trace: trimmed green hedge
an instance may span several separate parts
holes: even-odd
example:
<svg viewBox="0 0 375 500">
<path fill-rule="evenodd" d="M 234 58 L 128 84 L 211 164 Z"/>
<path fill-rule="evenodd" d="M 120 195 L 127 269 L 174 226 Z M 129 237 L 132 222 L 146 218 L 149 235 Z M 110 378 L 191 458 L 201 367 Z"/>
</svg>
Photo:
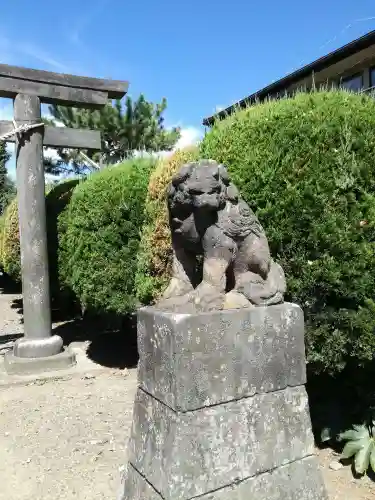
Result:
<svg viewBox="0 0 375 500">
<path fill-rule="evenodd" d="M 52 297 L 57 297 L 59 291 L 58 274 L 57 270 L 58 252 L 57 221 L 59 215 L 65 208 L 69 201 L 73 189 L 78 182 L 77 178 L 71 180 L 62 182 L 51 188 L 46 195 L 46 217 L 48 250 L 51 293 Z M 21 278 L 20 245 L 17 198 L 15 198 L 8 206 L 3 216 L 3 223 L 1 227 L 2 234 L 0 239 L 1 243 L 1 261 L 4 271 L 15 281 L 19 282 Z"/>
<path fill-rule="evenodd" d="M 65 289 L 60 282 L 59 277 L 58 265 L 59 245 L 58 222 L 59 216 L 64 212 L 70 201 L 74 189 L 81 180 L 75 178 L 59 183 L 51 188 L 46 195 L 46 220 L 47 230 L 48 252 L 49 267 L 50 291 L 52 300 L 59 299 L 70 302 L 74 299 L 70 291 Z"/>
<path fill-rule="evenodd" d="M 136 301 L 135 297 L 134 284 L 140 235 L 144 217 L 144 207 L 150 173 L 155 164 L 155 160 L 136 159 L 130 160 L 119 166 L 110 167 L 92 175 L 84 182 L 79 184 L 75 189 L 67 210 L 59 218 L 60 249 L 59 262 L 60 278 L 62 283 L 74 292 L 84 310 L 124 314 L 134 310 Z"/>
<path fill-rule="evenodd" d="M 0 269 L 3 270 L 4 270 L 3 259 L 3 247 L 4 235 L 5 219 L 5 215 L 4 213 L 0 215 Z"/>
<path fill-rule="evenodd" d="M 5 210 L 3 217 L 4 217 L 4 222 L 3 226 L 1 259 L 4 272 L 10 276 L 14 281 L 19 282 L 21 279 L 20 245 L 19 234 L 18 211 L 17 199 L 15 197 Z"/>
<path fill-rule="evenodd" d="M 287 275 L 288 287 L 287 300 L 299 303 L 305 312 L 309 363 L 317 371 L 339 372 L 350 361 L 361 364 L 374 359 L 375 347 L 375 305 L 373 301 L 375 286 L 375 139 L 375 100 L 368 96 L 352 94 L 344 91 L 300 93 L 293 98 L 268 102 L 240 111 L 215 125 L 201 143 L 201 156 L 214 159 L 227 165 L 233 179 L 245 199 L 256 212 L 266 230 L 274 257 L 281 263 Z"/>
</svg>

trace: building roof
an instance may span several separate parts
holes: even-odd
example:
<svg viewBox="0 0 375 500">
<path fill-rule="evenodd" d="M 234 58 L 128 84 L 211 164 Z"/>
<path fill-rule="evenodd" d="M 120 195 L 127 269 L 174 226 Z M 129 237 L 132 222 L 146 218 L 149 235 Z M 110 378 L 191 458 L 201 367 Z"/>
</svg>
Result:
<svg viewBox="0 0 375 500">
<path fill-rule="evenodd" d="M 354 54 L 375 44 L 375 29 L 365 35 L 320 58 L 273 83 L 213 115 L 203 120 L 203 125 L 210 126 L 217 118 L 222 119 L 239 107 L 245 107 L 259 100 L 261 101 L 269 95 L 285 91 L 286 88 L 311 74 L 322 70 Z"/>
</svg>

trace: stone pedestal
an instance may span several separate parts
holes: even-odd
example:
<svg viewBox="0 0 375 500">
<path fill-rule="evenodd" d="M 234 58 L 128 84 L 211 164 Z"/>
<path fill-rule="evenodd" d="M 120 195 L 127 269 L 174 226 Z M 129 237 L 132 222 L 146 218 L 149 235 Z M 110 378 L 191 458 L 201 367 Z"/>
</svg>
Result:
<svg viewBox="0 0 375 500">
<path fill-rule="evenodd" d="M 138 337 L 140 353 L 139 372 L 139 386 L 135 401 L 132 432 L 130 439 L 127 472 L 124 484 L 123 500 L 188 500 L 198 497 L 205 500 L 322 500 L 327 498 L 315 458 L 307 396 L 304 385 L 306 381 L 303 312 L 297 305 L 285 303 L 276 306 L 191 315 L 166 313 L 150 308 L 140 310 L 138 317 Z"/>
<path fill-rule="evenodd" d="M 10 375 L 29 375 L 40 374 L 46 372 L 51 372 L 59 370 L 69 369 L 76 364 L 76 354 L 68 348 L 60 353 L 46 357 L 33 358 L 21 357 L 17 356 L 12 352 L 6 353 L 4 359 L 4 364 L 6 372 Z"/>
</svg>

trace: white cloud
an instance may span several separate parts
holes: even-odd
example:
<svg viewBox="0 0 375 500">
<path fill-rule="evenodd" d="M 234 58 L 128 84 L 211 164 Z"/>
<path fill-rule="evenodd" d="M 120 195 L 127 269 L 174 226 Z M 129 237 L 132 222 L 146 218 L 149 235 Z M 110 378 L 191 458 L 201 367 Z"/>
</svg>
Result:
<svg viewBox="0 0 375 500">
<path fill-rule="evenodd" d="M 75 16 L 73 22 L 73 26 L 70 26 L 70 30 L 71 31 L 67 30 L 67 35 L 68 39 L 72 44 L 77 45 L 82 45 L 81 36 L 99 16 L 106 7 L 107 7 L 110 0 L 97 0 L 96 2 L 92 0 L 89 10 L 85 9 L 82 15 Z M 70 25 L 72 24 L 72 20 L 69 18 Z"/>
<path fill-rule="evenodd" d="M 49 120 L 53 120 L 55 126 L 60 127 L 65 127 L 65 124 L 59 120 L 56 119 L 51 113 L 47 112 L 47 114 L 43 114 L 44 117 Z"/>
<path fill-rule="evenodd" d="M 174 149 L 181 149 L 191 145 L 197 144 L 202 138 L 203 136 L 203 131 L 200 129 L 196 127 L 190 126 L 192 127 L 181 128 L 181 136 L 177 143 L 176 144 Z"/>
<path fill-rule="evenodd" d="M 44 148 L 44 153 L 45 157 L 47 157 L 53 160 L 57 160 L 60 158 L 56 150 L 52 148 Z"/>
<path fill-rule="evenodd" d="M 136 157 L 148 157 L 152 156 L 157 157 L 167 157 L 173 154 L 174 151 L 188 147 L 196 144 L 202 139 L 203 135 L 203 131 L 196 127 L 191 126 L 189 127 L 181 127 L 180 132 L 180 138 L 177 142 L 172 151 L 159 151 L 151 153 L 146 152 L 142 151 L 136 151 L 135 154 Z"/>
<path fill-rule="evenodd" d="M 30 40 L 24 41 L 21 39 L 15 39 L 2 33 L 0 36 L 0 59 L 2 63 L 13 64 L 19 65 L 20 56 L 26 56 L 39 61 L 53 69 L 65 73 L 69 72 L 67 65 L 49 54 L 45 49 L 34 43 L 30 43 Z"/>
<path fill-rule="evenodd" d="M 45 64 L 59 71 L 68 72 L 67 66 L 49 55 L 49 54 L 39 47 L 33 44 L 27 43 L 16 44 L 16 48 L 19 52 L 24 54 L 44 63 Z"/>
</svg>

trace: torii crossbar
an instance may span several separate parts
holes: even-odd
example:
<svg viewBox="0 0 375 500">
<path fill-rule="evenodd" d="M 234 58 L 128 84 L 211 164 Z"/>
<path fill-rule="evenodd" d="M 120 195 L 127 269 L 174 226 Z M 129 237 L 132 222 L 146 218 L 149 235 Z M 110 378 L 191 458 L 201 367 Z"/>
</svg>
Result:
<svg viewBox="0 0 375 500">
<path fill-rule="evenodd" d="M 107 103 L 109 99 L 122 98 L 128 90 L 128 83 L 124 81 L 90 78 L 11 66 L 0 64 L 0 97 L 14 98 L 14 121 L 0 121 L 0 139 L 16 143 L 16 168 L 21 257 L 24 327 L 24 336 L 16 342 L 13 352 L 6 354 L 5 365 L 8 374 L 29 374 L 40 371 L 48 371 L 67 367 L 75 363 L 74 353 L 64 349 L 61 337 L 52 334 L 47 247 L 45 201 L 45 186 L 43 160 L 43 146 L 97 150 L 101 149 L 100 131 L 71 129 L 64 127 L 56 127 L 44 126 L 41 120 L 41 103 L 59 104 L 69 106 L 91 108 L 99 108 Z"/>
</svg>

